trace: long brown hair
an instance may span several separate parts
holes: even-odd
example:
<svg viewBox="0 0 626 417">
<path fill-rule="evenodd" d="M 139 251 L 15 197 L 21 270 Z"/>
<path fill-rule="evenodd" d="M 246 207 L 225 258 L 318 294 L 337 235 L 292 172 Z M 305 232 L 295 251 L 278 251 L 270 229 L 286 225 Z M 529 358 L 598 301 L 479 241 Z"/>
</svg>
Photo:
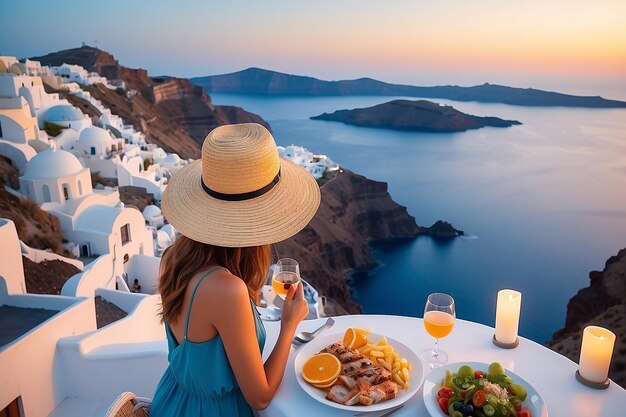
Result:
<svg viewBox="0 0 626 417">
<path fill-rule="evenodd" d="M 251 298 L 258 304 L 260 290 L 265 280 L 271 262 L 270 245 L 239 248 L 227 248 L 198 242 L 181 235 L 164 253 L 161 260 L 161 273 L 159 278 L 158 289 L 162 299 L 161 321 L 175 322 L 182 308 L 187 284 L 197 273 L 210 266 L 221 266 L 228 269 L 230 273 L 241 278 L 246 284 Z"/>
</svg>

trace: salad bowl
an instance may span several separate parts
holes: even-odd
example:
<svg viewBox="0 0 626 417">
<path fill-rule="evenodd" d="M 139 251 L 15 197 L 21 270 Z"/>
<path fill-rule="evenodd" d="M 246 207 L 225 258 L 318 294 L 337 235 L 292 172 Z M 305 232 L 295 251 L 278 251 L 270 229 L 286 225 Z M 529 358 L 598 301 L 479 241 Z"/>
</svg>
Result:
<svg viewBox="0 0 626 417">
<path fill-rule="evenodd" d="M 457 372 L 462 365 L 468 365 L 476 370 L 480 370 L 484 372 L 488 369 L 489 364 L 481 362 L 458 362 L 444 365 L 432 371 L 426 378 L 423 385 L 423 397 L 424 403 L 431 417 L 449 417 L 441 409 L 437 401 L 438 392 L 445 378 L 447 371 Z M 548 412 L 544 400 L 536 389 L 527 381 L 509 369 L 505 369 L 506 375 L 510 377 L 513 383 L 521 385 L 526 389 L 527 397 L 523 404 L 531 413 L 532 417 L 548 417 Z"/>
</svg>

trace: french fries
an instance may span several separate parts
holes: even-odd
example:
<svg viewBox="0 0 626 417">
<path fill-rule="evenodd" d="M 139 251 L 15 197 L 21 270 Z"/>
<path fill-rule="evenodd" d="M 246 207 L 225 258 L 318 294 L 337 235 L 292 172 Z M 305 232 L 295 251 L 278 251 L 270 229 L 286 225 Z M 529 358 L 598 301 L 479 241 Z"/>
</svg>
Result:
<svg viewBox="0 0 626 417">
<path fill-rule="evenodd" d="M 363 346 L 357 349 L 360 353 L 368 358 L 374 363 L 384 367 L 392 374 L 392 379 L 402 388 L 406 390 L 409 386 L 409 373 L 411 369 L 411 364 L 407 359 L 402 357 L 388 344 L 387 340 L 384 336 L 374 343 L 369 341 Z"/>
</svg>

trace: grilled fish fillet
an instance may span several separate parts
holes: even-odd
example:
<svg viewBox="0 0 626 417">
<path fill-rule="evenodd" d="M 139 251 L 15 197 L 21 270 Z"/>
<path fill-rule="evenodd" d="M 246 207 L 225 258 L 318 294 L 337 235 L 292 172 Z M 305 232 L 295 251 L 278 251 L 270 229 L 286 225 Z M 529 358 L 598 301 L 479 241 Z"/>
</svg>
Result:
<svg viewBox="0 0 626 417">
<path fill-rule="evenodd" d="M 340 343 L 334 343 L 322 349 L 320 353 L 330 353 L 337 357 L 342 365 L 342 370 L 336 384 L 328 390 L 326 397 L 328 400 L 347 405 L 354 405 L 358 404 L 369 405 L 393 398 L 397 395 L 398 389 L 397 384 L 391 380 L 391 373 L 383 367 L 375 364 L 356 350 L 347 348 Z"/>
</svg>

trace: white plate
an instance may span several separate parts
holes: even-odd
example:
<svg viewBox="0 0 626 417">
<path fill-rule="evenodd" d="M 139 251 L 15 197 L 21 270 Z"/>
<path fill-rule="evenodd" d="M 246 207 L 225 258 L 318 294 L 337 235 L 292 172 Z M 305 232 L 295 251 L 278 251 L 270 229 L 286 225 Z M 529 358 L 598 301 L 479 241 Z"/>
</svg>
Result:
<svg viewBox="0 0 626 417">
<path fill-rule="evenodd" d="M 410 380 L 408 390 L 399 389 L 398 396 L 390 400 L 368 406 L 356 405 L 358 406 L 349 406 L 333 402 L 325 398 L 326 391 L 314 387 L 309 384 L 302 378 L 301 371 L 304 364 L 308 359 L 330 344 L 342 341 L 344 334 L 340 334 L 330 334 L 317 337 L 312 341 L 301 347 L 294 361 L 294 367 L 296 378 L 302 389 L 314 399 L 328 406 L 354 412 L 369 412 L 385 410 L 404 403 L 407 401 L 418 391 L 423 379 L 423 371 L 421 362 L 418 356 L 409 348 L 405 345 L 389 337 L 386 337 L 388 342 L 399 355 L 407 359 L 412 364 L 412 369 L 409 373 Z M 368 338 L 369 342 L 376 342 L 384 336 L 373 333 L 369 333 Z"/>
<path fill-rule="evenodd" d="M 455 374 L 462 365 L 468 365 L 476 370 L 487 371 L 489 364 L 480 362 L 459 362 L 455 363 L 447 364 L 432 371 L 424 381 L 423 397 L 426 408 L 432 417 L 448 417 L 441 410 L 437 402 L 437 394 L 445 377 L 446 370 L 451 370 Z M 547 417 L 548 413 L 544 401 L 541 396 L 533 386 L 521 377 L 510 370 L 505 370 L 506 375 L 510 376 L 513 382 L 526 388 L 528 396 L 522 405 L 530 410 L 533 417 Z"/>
</svg>

